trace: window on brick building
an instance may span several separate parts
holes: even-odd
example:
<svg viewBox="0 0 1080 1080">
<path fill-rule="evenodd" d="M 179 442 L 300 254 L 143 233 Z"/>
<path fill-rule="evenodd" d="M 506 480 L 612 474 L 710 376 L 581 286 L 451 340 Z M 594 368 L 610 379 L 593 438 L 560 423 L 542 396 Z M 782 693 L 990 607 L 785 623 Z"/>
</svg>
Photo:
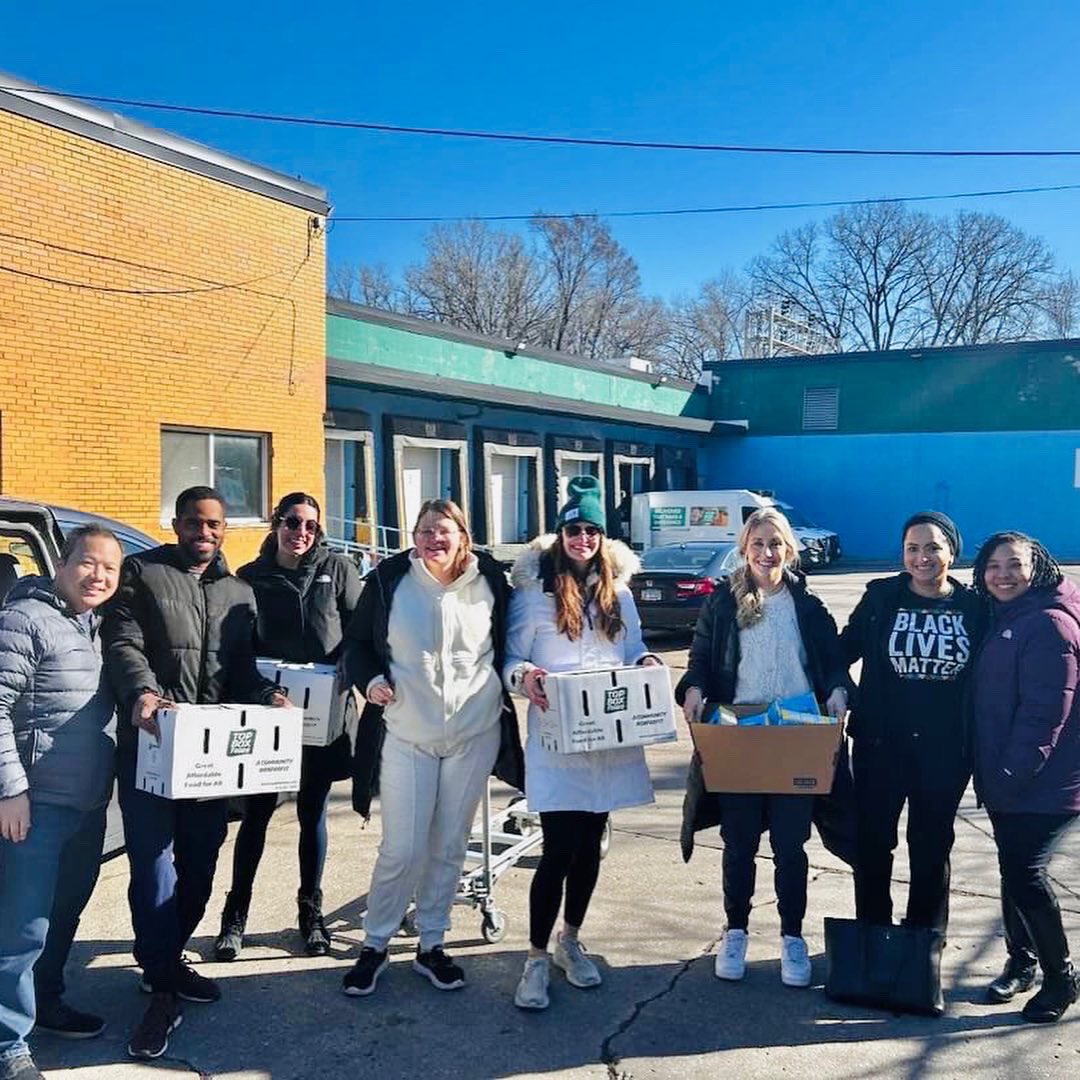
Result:
<svg viewBox="0 0 1080 1080">
<path fill-rule="evenodd" d="M 230 521 L 267 520 L 267 484 L 268 438 L 263 435 L 163 428 L 161 434 L 161 519 L 163 524 L 172 520 L 176 496 L 186 488 L 199 485 L 211 486 L 218 490 L 226 501 Z"/>
</svg>

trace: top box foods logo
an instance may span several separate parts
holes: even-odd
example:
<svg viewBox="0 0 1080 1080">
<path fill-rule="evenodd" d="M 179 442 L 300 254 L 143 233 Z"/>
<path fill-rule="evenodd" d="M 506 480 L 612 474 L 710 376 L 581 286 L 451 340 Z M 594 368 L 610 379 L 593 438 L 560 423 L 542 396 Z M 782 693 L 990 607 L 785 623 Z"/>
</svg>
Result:
<svg viewBox="0 0 1080 1080">
<path fill-rule="evenodd" d="M 625 687 L 616 687 L 605 691 L 605 704 L 604 709 L 605 713 L 621 712 L 626 710 L 628 706 L 628 689 Z"/>
<path fill-rule="evenodd" d="M 230 731 L 227 747 L 227 757 L 238 756 L 253 754 L 256 732 L 254 728 L 243 729 Z"/>
</svg>

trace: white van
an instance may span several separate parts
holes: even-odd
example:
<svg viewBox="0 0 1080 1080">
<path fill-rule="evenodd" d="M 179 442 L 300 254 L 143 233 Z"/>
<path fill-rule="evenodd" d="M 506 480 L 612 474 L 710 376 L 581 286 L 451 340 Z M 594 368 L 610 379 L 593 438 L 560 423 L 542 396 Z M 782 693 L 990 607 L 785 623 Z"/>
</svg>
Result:
<svg viewBox="0 0 1080 1080">
<path fill-rule="evenodd" d="M 647 492 L 634 495 L 631 504 L 631 544 L 636 551 L 643 551 L 658 545 L 706 540 L 734 542 L 746 519 L 758 508 L 775 506 L 788 516 L 796 536 L 801 542 L 800 560 L 804 568 L 827 566 L 841 554 L 838 534 L 814 526 L 793 507 L 776 499 L 771 492 L 737 489 L 732 490 Z"/>
</svg>

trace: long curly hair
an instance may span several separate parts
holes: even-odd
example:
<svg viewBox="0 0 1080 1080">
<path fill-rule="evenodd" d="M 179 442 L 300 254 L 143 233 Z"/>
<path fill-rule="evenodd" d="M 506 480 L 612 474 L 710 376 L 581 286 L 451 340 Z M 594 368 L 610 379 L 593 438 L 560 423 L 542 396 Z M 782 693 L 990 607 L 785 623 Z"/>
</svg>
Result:
<svg viewBox="0 0 1080 1080">
<path fill-rule="evenodd" d="M 600 549 L 582 578 L 564 550 L 560 530 L 547 553 L 554 565 L 554 592 L 557 630 L 573 641 L 579 640 L 583 633 L 589 607 L 594 603 L 596 609 L 595 624 L 600 633 L 613 643 L 625 629 L 620 602 L 616 593 L 616 575 L 607 540 L 602 541 Z"/>
<path fill-rule="evenodd" d="M 736 621 L 739 628 L 746 629 L 764 617 L 764 600 L 750 569 L 748 561 L 748 552 L 751 536 L 754 530 L 765 524 L 773 525 L 779 533 L 789 553 L 785 566 L 789 570 L 797 570 L 799 562 L 798 544 L 787 517 L 774 507 L 764 507 L 755 511 L 746 519 L 737 541 L 738 550 L 744 561 L 730 576 L 729 581 L 731 590 L 736 602 Z"/>
<path fill-rule="evenodd" d="M 1027 546 L 1031 552 L 1032 564 L 1032 579 L 1029 587 L 1036 589 L 1056 588 L 1064 579 L 1064 574 L 1059 565 L 1039 541 L 1021 532 L 1015 531 L 1003 531 L 991 535 L 981 546 L 975 558 L 973 566 L 973 584 L 977 593 L 986 599 L 991 597 L 985 583 L 985 576 L 988 562 L 995 549 L 1002 544 L 1019 544 Z"/>
</svg>

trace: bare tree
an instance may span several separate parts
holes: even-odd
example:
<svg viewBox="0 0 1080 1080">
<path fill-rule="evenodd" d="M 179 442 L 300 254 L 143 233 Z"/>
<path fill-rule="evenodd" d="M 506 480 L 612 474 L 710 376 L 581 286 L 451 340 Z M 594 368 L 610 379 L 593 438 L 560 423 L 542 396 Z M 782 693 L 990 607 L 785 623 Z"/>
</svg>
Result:
<svg viewBox="0 0 1080 1080">
<path fill-rule="evenodd" d="M 405 284 L 415 298 L 413 313 L 481 333 L 504 337 L 531 339 L 547 317 L 546 274 L 543 266 L 519 235 L 497 231 L 480 222 L 466 222 L 449 226 L 436 226 L 425 241 L 426 255 L 424 262 L 406 269 Z"/>
<path fill-rule="evenodd" d="M 327 279 L 327 291 L 333 297 L 385 310 L 407 312 L 410 308 L 407 292 L 394 281 L 388 269 L 381 264 L 373 265 L 357 264 L 344 261 L 333 263 L 329 269 Z"/>
<path fill-rule="evenodd" d="M 962 212 L 937 224 L 937 241 L 927 268 L 929 322 L 924 343 L 931 345 L 971 344 L 1015 340 L 1031 337 L 1045 311 L 1045 300 L 1052 281 L 1054 258 L 1042 239 L 1028 235 L 998 215 Z"/>
<path fill-rule="evenodd" d="M 682 378 L 697 380 L 706 363 L 736 358 L 747 354 L 743 333 L 746 313 L 751 303 L 751 295 L 747 282 L 729 272 L 704 284 L 697 296 L 676 298 L 668 307 L 668 326 L 666 338 L 657 353 L 657 370 Z"/>
<path fill-rule="evenodd" d="M 1070 271 L 1051 280 L 1044 293 L 1041 303 L 1046 332 L 1053 337 L 1068 338 L 1080 335 L 1080 282 Z"/>
<path fill-rule="evenodd" d="M 850 207 L 820 225 L 813 223 L 779 236 L 770 254 L 753 261 L 750 273 L 756 289 L 766 300 L 800 312 L 821 331 L 823 340 L 833 339 L 849 347 L 878 350 L 914 344 L 920 338 L 927 287 L 924 268 L 930 258 L 934 240 L 933 222 L 925 215 L 913 213 L 898 203 L 878 203 Z"/>
</svg>

